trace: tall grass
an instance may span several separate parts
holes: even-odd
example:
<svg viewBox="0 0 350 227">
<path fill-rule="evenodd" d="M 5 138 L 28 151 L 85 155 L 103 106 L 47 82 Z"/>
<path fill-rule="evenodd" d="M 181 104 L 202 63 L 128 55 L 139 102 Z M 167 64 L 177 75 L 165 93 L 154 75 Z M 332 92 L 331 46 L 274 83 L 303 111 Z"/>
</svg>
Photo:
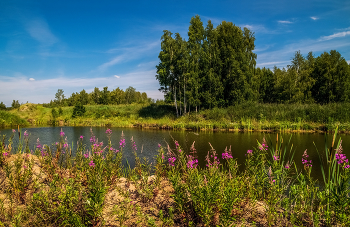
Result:
<svg viewBox="0 0 350 227">
<path fill-rule="evenodd" d="M 342 152 L 341 139 L 337 139 L 337 129 L 334 135 L 331 147 L 327 147 L 327 140 L 324 150 L 319 150 L 324 186 L 311 177 L 313 163 L 305 150 L 303 157 L 295 157 L 293 146 L 289 140 L 277 136 L 275 147 L 268 140 L 257 141 L 257 145 L 246 153 L 244 168 L 239 168 L 237 161 L 232 158 L 231 147 L 227 147 L 221 154 L 212 146 L 206 157 L 206 167 L 198 166 L 197 153 L 194 142 L 189 151 L 185 151 L 178 142 L 174 141 L 175 149 L 159 146 L 158 153 L 154 160 L 143 159 L 139 158 L 140 151 L 132 137 L 129 143 L 122 133 L 120 141 L 110 141 L 112 130 L 106 129 L 107 144 L 100 143 L 92 131 L 90 138 L 81 137 L 75 146 L 68 144 L 63 130 L 57 137 L 59 141 L 51 145 L 42 145 L 38 139 L 35 149 L 31 150 L 28 146 L 29 135 L 25 132 L 18 133 L 14 130 L 10 138 L 3 137 L 0 141 L 0 224 L 6 226 L 101 226 L 113 223 L 117 226 L 223 226 L 243 225 L 278 226 L 330 226 L 335 225 L 350 226 L 350 210 L 348 205 L 350 201 L 350 168 L 348 160 Z M 135 157 L 135 167 L 122 166 L 123 150 L 124 146 L 131 146 Z M 18 134 L 20 145 L 14 150 L 12 141 Z M 302 162 L 303 168 L 297 169 L 296 162 Z"/>
</svg>

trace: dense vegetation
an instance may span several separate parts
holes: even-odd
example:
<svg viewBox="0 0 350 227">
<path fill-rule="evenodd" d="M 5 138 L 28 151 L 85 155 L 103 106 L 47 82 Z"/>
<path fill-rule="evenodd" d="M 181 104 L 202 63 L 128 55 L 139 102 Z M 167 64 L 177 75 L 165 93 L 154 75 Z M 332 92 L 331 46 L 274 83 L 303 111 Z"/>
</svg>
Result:
<svg viewBox="0 0 350 227">
<path fill-rule="evenodd" d="M 28 145 L 29 133 L 13 130 L 12 137 L 0 139 L 0 226 L 162 226 L 284 226 L 350 226 L 349 193 L 350 165 L 335 132 L 331 148 L 326 141 L 324 150 L 319 155 L 324 182 L 318 182 L 311 177 L 312 161 L 306 150 L 301 157 L 294 157 L 293 145 L 279 137 L 275 148 L 264 141 L 258 142 L 257 147 L 247 151 L 244 169 L 240 169 L 236 160 L 232 158 L 231 147 L 226 149 L 220 154 L 212 147 L 206 158 L 206 167 L 199 167 L 194 141 L 188 152 L 176 141 L 167 147 L 158 146 L 158 154 L 154 160 L 140 159 L 140 152 L 132 138 L 129 144 L 122 134 L 120 141 L 110 141 L 112 130 L 106 129 L 108 141 L 105 145 L 98 141 L 91 130 L 91 139 L 81 136 L 74 147 L 68 144 L 63 130 L 57 136 L 59 141 L 51 146 L 40 144 L 39 138 L 34 151 Z M 135 159 L 135 167 L 122 166 L 123 150 L 125 146 L 131 146 Z M 20 142 L 16 149 L 12 142 L 16 136 Z M 295 162 L 302 162 L 303 168 L 297 169 Z"/>
<path fill-rule="evenodd" d="M 225 107 L 246 102 L 273 103 L 317 103 L 321 104 L 350 101 L 350 66 L 338 51 L 325 52 L 316 58 L 311 51 L 305 58 L 298 50 L 294 55 L 290 65 L 282 69 L 276 67 L 272 70 L 265 68 L 256 68 L 256 61 L 257 55 L 253 52 L 255 47 L 255 40 L 254 33 L 247 28 L 242 29 L 230 22 L 224 21 L 215 28 L 209 19 L 205 29 L 199 15 L 191 18 L 188 34 L 188 41 L 184 40 L 177 32 L 173 38 L 171 31 L 165 30 L 161 40 L 161 51 L 159 55 L 160 62 L 157 66 L 157 78 L 167 101 L 174 102 L 177 114 L 184 114 L 191 109 L 221 107 Z"/>
</svg>

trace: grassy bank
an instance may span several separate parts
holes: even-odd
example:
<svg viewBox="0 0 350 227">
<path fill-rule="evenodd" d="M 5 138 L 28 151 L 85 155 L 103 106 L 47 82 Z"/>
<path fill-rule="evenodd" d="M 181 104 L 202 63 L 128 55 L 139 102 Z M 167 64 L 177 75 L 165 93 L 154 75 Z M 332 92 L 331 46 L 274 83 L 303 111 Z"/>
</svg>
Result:
<svg viewBox="0 0 350 227">
<path fill-rule="evenodd" d="M 36 125 L 98 126 L 123 127 L 143 127 L 173 129 L 212 130 L 229 130 L 278 131 L 286 132 L 289 131 L 334 131 L 337 126 L 341 132 L 350 132 L 350 103 L 321 105 L 315 104 L 269 104 L 248 103 L 226 108 L 216 108 L 208 110 L 202 110 L 197 113 L 193 112 L 180 117 L 176 118 L 174 106 L 163 104 L 146 104 L 112 105 L 107 106 L 97 105 L 94 106 L 90 105 L 85 106 L 86 111 L 83 117 L 72 118 L 73 107 L 62 107 L 62 113 L 53 119 L 50 108 L 46 108 L 41 105 L 28 104 L 22 105 L 19 109 L 11 110 L 10 113 L 21 118 L 26 120 L 29 124 Z"/>
<path fill-rule="evenodd" d="M 8 127 L 20 125 L 21 126 L 25 126 L 29 125 L 27 121 L 16 114 L 11 113 L 6 111 L 0 110 L 0 127 Z"/>
<path fill-rule="evenodd" d="M 295 158 L 290 144 L 279 140 L 276 149 L 264 141 L 258 142 L 257 147 L 247 151 L 244 171 L 239 171 L 237 161 L 232 158 L 231 148 L 218 152 L 213 148 L 208 152 L 206 168 L 197 167 L 197 153 L 194 144 L 186 152 L 176 140 L 174 149 L 159 147 L 156 159 L 151 165 L 147 159 L 140 159 L 137 146 L 131 137 L 131 142 L 122 135 L 120 141 L 110 141 L 112 131 L 107 129 L 108 144 L 99 143 L 91 131 L 91 138 L 80 138 L 74 149 L 65 142 L 65 135 L 63 131 L 57 136 L 58 142 L 50 146 L 38 143 L 34 151 L 28 147 L 29 135 L 22 131 L 18 150 L 13 150 L 12 140 L 19 135 L 15 130 L 11 137 L 0 142 L 0 226 L 164 226 L 323 226 L 350 226 L 350 211 L 348 205 L 350 201 L 350 167 L 347 158 L 342 154 L 340 139 L 337 145 L 319 152 L 324 178 L 324 187 L 320 188 L 318 183 L 311 176 L 312 162 L 305 151 L 302 160 Z M 132 147 L 135 159 L 135 168 L 122 167 L 123 149 L 126 145 Z M 303 162 L 303 169 L 297 169 L 293 162 Z M 337 142 L 335 133 L 333 141 Z M 334 147 L 337 152 L 334 156 Z"/>
</svg>

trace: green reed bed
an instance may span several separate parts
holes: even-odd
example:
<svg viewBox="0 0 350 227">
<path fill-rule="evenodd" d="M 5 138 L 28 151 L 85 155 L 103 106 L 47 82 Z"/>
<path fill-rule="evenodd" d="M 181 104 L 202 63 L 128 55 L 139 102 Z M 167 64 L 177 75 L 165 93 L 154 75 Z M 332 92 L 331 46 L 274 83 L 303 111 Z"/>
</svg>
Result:
<svg viewBox="0 0 350 227">
<path fill-rule="evenodd" d="M 80 137 L 76 144 L 68 144 L 63 130 L 57 137 L 59 141 L 51 145 L 41 145 L 39 138 L 34 151 L 28 146 L 29 134 L 14 130 L 10 138 L 2 137 L 0 141 L 0 226 L 186 226 L 233 226 L 237 225 L 266 226 L 330 226 L 335 225 L 350 226 L 350 211 L 349 207 L 350 197 L 350 165 L 341 147 L 341 139 L 337 139 L 337 129 L 334 135 L 331 147 L 327 147 L 327 140 L 324 148 L 318 148 L 324 182 L 319 182 L 311 177 L 312 163 L 306 150 L 302 157 L 294 157 L 294 151 L 290 141 L 277 138 L 277 147 L 272 147 L 264 140 L 257 143 L 257 147 L 247 151 L 243 170 L 239 166 L 236 160 L 232 158 L 231 147 L 227 147 L 220 155 L 212 146 L 208 153 L 205 164 L 201 167 L 198 162 L 194 141 L 189 151 L 185 151 L 177 141 L 173 141 L 175 149 L 159 146 L 158 153 L 154 160 L 141 159 L 133 138 L 129 141 L 122 135 L 120 141 L 110 141 L 112 130 L 107 129 L 108 144 L 104 144 L 98 141 L 91 130 L 91 138 Z M 135 167 L 122 165 L 123 149 L 126 145 L 131 146 L 135 159 Z M 12 140 L 16 135 L 20 142 L 15 150 Z M 303 168 L 297 169 L 296 162 L 302 162 Z"/>
</svg>

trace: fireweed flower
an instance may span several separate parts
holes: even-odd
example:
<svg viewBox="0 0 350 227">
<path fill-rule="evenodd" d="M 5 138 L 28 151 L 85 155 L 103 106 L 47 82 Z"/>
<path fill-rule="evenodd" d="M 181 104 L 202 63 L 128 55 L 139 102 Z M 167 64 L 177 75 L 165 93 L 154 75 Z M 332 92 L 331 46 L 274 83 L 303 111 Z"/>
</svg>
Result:
<svg viewBox="0 0 350 227">
<path fill-rule="evenodd" d="M 187 167 L 192 169 L 193 168 L 195 169 L 197 166 L 198 160 L 193 157 L 194 156 L 189 155 L 188 158 Z"/>
<path fill-rule="evenodd" d="M 232 155 L 231 150 L 231 146 L 229 150 L 228 151 L 226 146 L 224 153 L 222 153 L 222 158 L 225 159 L 229 159 L 233 158 Z"/>
<path fill-rule="evenodd" d="M 245 154 L 246 156 L 249 155 L 247 156 L 252 155 L 253 151 L 251 150 L 247 150 L 247 154 Z"/>
<path fill-rule="evenodd" d="M 66 143 L 65 142 L 63 146 L 65 147 L 63 148 L 68 148 L 68 144 Z"/>
<path fill-rule="evenodd" d="M 273 156 L 274 161 L 279 161 L 279 156 L 277 155 L 277 153 Z M 277 151 L 276 151 L 277 152 Z"/>
<path fill-rule="evenodd" d="M 259 147 L 260 150 L 267 150 L 268 148 L 268 146 L 266 142 L 265 138 L 264 136 L 262 143 Z"/>
<path fill-rule="evenodd" d="M 62 130 L 61 128 L 60 136 L 63 137 L 65 136 L 65 134 Z"/>
<path fill-rule="evenodd" d="M 180 146 L 179 145 L 178 141 L 175 141 L 176 149 Z"/>
<path fill-rule="evenodd" d="M 303 156 L 302 157 L 302 163 L 304 166 L 304 168 L 312 167 L 312 160 L 308 160 L 306 159 L 310 156 L 307 154 L 307 148 L 304 152 Z"/>
<path fill-rule="evenodd" d="M 24 137 L 27 138 L 28 136 L 28 134 L 26 130 L 24 133 Z"/>
<path fill-rule="evenodd" d="M 286 169 L 289 169 L 290 167 L 289 160 L 285 166 Z"/>
<path fill-rule="evenodd" d="M 119 143 L 120 147 L 120 148 L 125 146 L 125 139 L 121 139 Z"/>
<path fill-rule="evenodd" d="M 106 132 L 106 134 L 110 134 L 108 135 L 112 134 L 112 130 L 111 129 L 107 129 Z"/>
<path fill-rule="evenodd" d="M 82 135 L 81 134 L 80 139 L 83 140 L 84 136 Z"/>
<path fill-rule="evenodd" d="M 88 155 L 87 153 L 83 155 L 85 158 L 89 158 L 89 153 Z"/>
<path fill-rule="evenodd" d="M 159 149 L 161 146 L 159 143 L 158 145 Z"/>
<path fill-rule="evenodd" d="M 90 139 L 91 144 L 92 143 L 95 143 L 96 141 L 95 136 L 92 136 Z"/>
<path fill-rule="evenodd" d="M 89 166 L 94 168 L 95 166 L 95 164 L 92 159 L 89 164 Z"/>
<path fill-rule="evenodd" d="M 8 154 L 8 152 L 4 152 L 3 155 L 5 158 Z"/>
<path fill-rule="evenodd" d="M 174 164 L 176 160 L 176 157 L 170 157 L 168 160 L 170 166 L 175 166 L 175 164 Z"/>
</svg>

